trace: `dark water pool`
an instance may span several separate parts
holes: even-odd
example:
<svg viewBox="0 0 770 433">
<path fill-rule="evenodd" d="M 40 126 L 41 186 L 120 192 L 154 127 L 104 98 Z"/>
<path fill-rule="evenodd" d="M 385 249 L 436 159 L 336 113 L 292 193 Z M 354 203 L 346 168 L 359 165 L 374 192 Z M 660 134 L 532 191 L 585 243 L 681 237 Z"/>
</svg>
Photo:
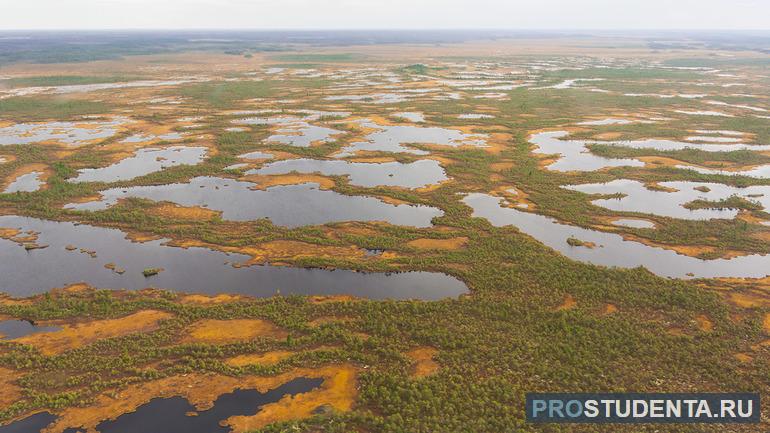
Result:
<svg viewBox="0 0 770 433">
<path fill-rule="evenodd" d="M 441 273 L 430 272 L 382 273 L 363 273 L 346 270 L 307 269 L 281 266 L 259 265 L 236 268 L 228 263 L 245 262 L 250 257 L 202 248 L 183 249 L 164 245 L 162 240 L 140 243 L 130 242 L 120 230 L 14 216 L 0 216 L 0 227 L 32 230 L 39 233 L 38 243 L 49 247 L 29 251 L 15 242 L 0 238 L 0 290 L 15 296 L 27 296 L 74 283 L 85 282 L 97 287 L 136 289 L 151 287 L 206 294 L 233 293 L 262 297 L 277 294 L 323 295 L 342 294 L 375 299 L 415 299 L 432 300 L 457 296 L 468 291 L 467 285 L 455 278 Z M 146 279 L 141 271 L 148 268 L 164 268 L 158 275 Z M 104 266 L 111 264 L 125 272 L 120 274 Z"/>
</svg>

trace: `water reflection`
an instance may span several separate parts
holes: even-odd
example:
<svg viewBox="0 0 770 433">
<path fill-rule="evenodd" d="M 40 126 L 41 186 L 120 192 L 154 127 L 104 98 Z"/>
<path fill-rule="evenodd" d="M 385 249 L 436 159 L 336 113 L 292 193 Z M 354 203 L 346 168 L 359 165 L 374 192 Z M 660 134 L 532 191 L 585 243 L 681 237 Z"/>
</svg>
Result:
<svg viewBox="0 0 770 433">
<path fill-rule="evenodd" d="M 139 432 L 178 433 L 226 433 L 232 430 L 220 424 L 232 416 L 249 416 L 258 413 L 263 405 L 276 402 L 286 395 L 292 396 L 310 391 L 321 385 L 324 379 L 297 378 L 275 389 L 262 393 L 256 390 L 239 390 L 221 396 L 215 401 L 212 408 L 204 411 L 196 411 L 195 407 L 182 397 L 162 398 L 154 399 L 148 403 L 139 407 L 135 412 L 127 413 L 113 420 L 103 422 L 96 427 L 100 433 L 135 433 Z"/>
<path fill-rule="evenodd" d="M 136 243 L 126 239 L 126 234 L 118 230 L 66 222 L 58 222 L 15 216 L 0 216 L 0 227 L 32 230 L 39 233 L 38 243 L 50 245 L 46 248 L 29 251 L 15 242 L 0 238 L 0 290 L 14 296 L 26 296 L 69 284 L 85 282 L 97 287 L 139 289 L 150 286 L 194 293 L 235 293 L 259 297 L 277 294 L 324 295 L 343 294 L 376 299 L 438 299 L 457 296 L 469 290 L 462 282 L 448 275 L 430 272 L 384 273 L 363 273 L 345 270 L 308 269 L 266 265 L 234 267 L 227 263 L 244 263 L 250 257 L 239 254 L 232 254 L 195 247 L 185 249 L 164 245 L 164 240 Z M 148 268 L 163 268 L 162 273 L 146 279 L 141 272 Z M 104 266 L 111 264 L 125 271 L 121 275 Z"/>
<path fill-rule="evenodd" d="M 11 319 L 9 320 L 0 320 L 0 340 L 5 339 L 16 339 L 31 334 L 56 331 L 62 328 L 55 326 L 39 326 L 30 321 L 26 320 Z"/>
<path fill-rule="evenodd" d="M 348 156 L 360 151 L 377 151 L 410 153 L 424 156 L 427 152 L 405 146 L 412 143 L 425 144 L 436 144 L 456 147 L 462 145 L 487 146 L 484 140 L 488 137 L 484 134 L 468 134 L 458 130 L 435 127 L 425 127 L 405 125 L 382 125 L 369 121 L 360 121 L 362 127 L 376 130 L 365 137 L 366 141 L 353 143 L 340 150 L 339 157 Z"/>
<path fill-rule="evenodd" d="M 175 146 L 161 149 L 155 148 L 146 148 L 138 150 L 134 156 L 122 160 L 107 167 L 92 169 L 82 169 L 78 171 L 78 176 L 68 180 L 72 182 L 110 182 L 130 180 L 140 176 L 163 170 L 164 168 L 181 165 L 195 165 L 201 162 L 206 154 L 206 147 L 199 147 Z"/>
<path fill-rule="evenodd" d="M 695 200 L 718 201 L 737 196 L 758 203 L 765 209 L 770 205 L 770 186 L 753 186 L 741 188 L 715 183 L 680 181 L 662 182 L 658 184 L 665 190 L 649 189 L 642 183 L 634 180 L 620 179 L 605 183 L 601 183 L 563 186 L 564 188 L 589 194 L 622 194 L 622 197 L 592 200 L 592 204 L 616 211 L 646 213 L 675 218 L 693 220 L 722 219 L 733 219 L 737 214 L 739 210 L 731 208 L 723 208 L 687 209 L 684 205 Z"/>
<path fill-rule="evenodd" d="M 420 160 L 409 163 L 392 162 L 380 163 L 365 163 L 334 160 L 294 159 L 278 161 L 258 169 L 250 171 L 246 174 L 272 175 L 289 173 L 293 171 L 301 173 L 312 173 L 316 172 L 326 175 L 349 175 L 351 184 L 368 187 L 379 186 L 398 186 L 408 188 L 418 188 L 439 183 L 448 179 L 442 167 L 434 160 Z"/>
<path fill-rule="evenodd" d="M 654 273 L 665 277 L 686 278 L 694 277 L 705 278 L 730 277 L 762 278 L 770 274 L 770 255 L 752 255 L 725 259 L 703 260 L 679 254 L 670 250 L 646 245 L 639 242 L 625 240 L 618 234 L 606 233 L 568 225 L 544 216 L 501 206 L 500 198 L 480 193 L 471 193 L 462 200 L 473 209 L 473 216 L 485 218 L 495 227 L 513 226 L 547 246 L 574 260 L 599 265 L 632 268 L 642 266 Z M 581 246 L 571 246 L 565 241 L 571 237 L 595 244 L 595 249 Z"/>
<path fill-rule="evenodd" d="M 430 227 L 432 218 L 443 215 L 442 211 L 433 207 L 402 204 L 393 205 L 372 197 L 350 196 L 327 190 L 320 190 L 318 184 L 306 183 L 295 185 L 276 186 L 261 190 L 254 189 L 257 185 L 253 183 L 214 177 L 198 177 L 185 184 L 176 184 L 109 189 L 101 192 L 101 201 L 69 204 L 66 208 L 78 210 L 95 210 L 106 209 L 121 199 L 130 197 L 172 202 L 184 206 L 197 206 L 221 211 L 223 219 L 235 221 L 248 221 L 267 218 L 277 225 L 293 227 L 344 221 L 382 221 L 397 225 Z"/>
<path fill-rule="evenodd" d="M 43 183 L 41 179 L 42 173 L 38 171 L 34 171 L 19 176 L 8 185 L 2 193 L 27 192 L 33 192 L 39 190 Z"/>
</svg>

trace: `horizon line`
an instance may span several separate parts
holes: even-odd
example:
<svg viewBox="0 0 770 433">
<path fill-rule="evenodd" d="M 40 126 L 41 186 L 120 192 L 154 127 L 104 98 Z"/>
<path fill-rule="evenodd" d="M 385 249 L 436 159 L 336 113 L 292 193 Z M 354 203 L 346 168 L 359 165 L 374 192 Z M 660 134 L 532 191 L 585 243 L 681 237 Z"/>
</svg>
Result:
<svg viewBox="0 0 770 433">
<path fill-rule="evenodd" d="M 743 32 L 770 32 L 770 28 L 747 28 L 743 29 L 735 28 L 636 28 L 632 29 L 624 28 L 488 28 L 459 27 L 449 28 L 414 28 L 410 27 L 400 28 L 380 28 L 376 27 L 368 28 L 293 28 L 289 27 L 281 28 L 234 28 L 212 27 L 171 27 L 167 28 L 157 27 L 136 27 L 90 28 L 0 28 L 0 32 L 43 31 L 179 31 L 209 31 L 228 32 L 251 31 L 257 32 L 280 31 L 310 32 L 317 31 L 408 31 L 419 32 L 444 31 L 469 31 L 490 32 L 501 31 L 514 32 L 518 31 L 531 32 L 584 32 L 588 31 L 601 32 L 624 32 L 628 33 L 641 32 Z"/>
</svg>

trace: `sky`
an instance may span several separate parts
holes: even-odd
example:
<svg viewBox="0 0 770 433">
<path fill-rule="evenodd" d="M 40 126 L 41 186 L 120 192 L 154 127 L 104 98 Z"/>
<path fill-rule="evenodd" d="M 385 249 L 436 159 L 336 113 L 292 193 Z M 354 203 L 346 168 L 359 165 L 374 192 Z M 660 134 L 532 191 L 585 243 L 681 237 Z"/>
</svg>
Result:
<svg viewBox="0 0 770 433">
<path fill-rule="evenodd" d="M 563 29 L 695 29 L 770 30 L 770 0 L 0 0 L 0 30 L 31 29 Z"/>
</svg>

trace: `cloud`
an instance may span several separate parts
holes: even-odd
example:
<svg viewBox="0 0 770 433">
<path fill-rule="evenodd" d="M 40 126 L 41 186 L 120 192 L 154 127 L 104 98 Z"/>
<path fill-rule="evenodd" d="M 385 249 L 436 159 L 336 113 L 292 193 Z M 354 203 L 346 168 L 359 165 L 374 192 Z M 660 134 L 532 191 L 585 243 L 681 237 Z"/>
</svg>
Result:
<svg viewBox="0 0 770 433">
<path fill-rule="evenodd" d="M 115 0 L 24 0 L 5 2 L 0 15 L 0 29 L 37 28 L 248 28 L 252 29 L 399 28 L 608 29 L 683 29 L 706 28 L 729 29 L 769 29 L 770 2 L 761 0 L 459 0 Z"/>
</svg>

